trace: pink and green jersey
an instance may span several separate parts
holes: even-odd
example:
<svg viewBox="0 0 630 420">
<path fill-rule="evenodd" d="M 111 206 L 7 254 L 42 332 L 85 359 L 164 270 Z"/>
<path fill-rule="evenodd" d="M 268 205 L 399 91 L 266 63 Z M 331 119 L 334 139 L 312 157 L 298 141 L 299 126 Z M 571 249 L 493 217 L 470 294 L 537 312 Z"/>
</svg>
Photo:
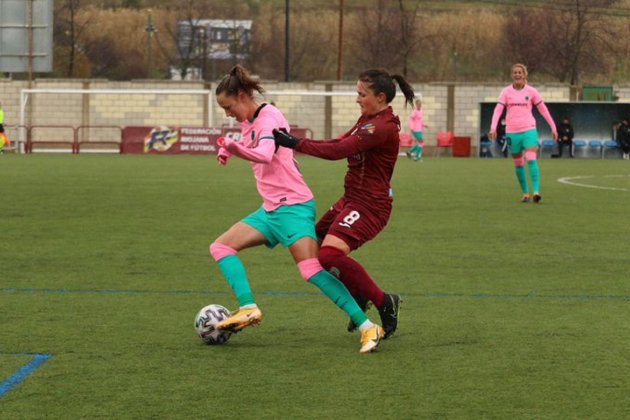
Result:
<svg viewBox="0 0 630 420">
<path fill-rule="evenodd" d="M 504 88 L 501 93 L 494 111 L 491 124 L 491 130 L 496 130 L 500 118 L 503 112 L 504 108 L 507 109 L 506 118 L 506 133 L 520 133 L 536 128 L 536 122 L 532 112 L 534 105 L 549 125 L 552 131 L 556 131 L 556 126 L 539 92 L 532 86 L 527 84 L 521 89 L 515 89 L 512 84 Z"/>
<path fill-rule="evenodd" d="M 408 121 L 409 129 L 413 132 L 421 132 L 424 130 L 425 126 L 423 119 L 423 113 L 421 109 L 414 109 L 411 114 Z"/>
<path fill-rule="evenodd" d="M 289 131 L 289 124 L 283 114 L 274 106 L 267 104 L 262 104 L 258 109 L 252 120 L 241 123 L 241 142 L 229 142 L 228 152 L 250 161 L 256 181 L 258 191 L 263 200 L 263 208 L 267 211 L 272 211 L 283 205 L 291 205 L 306 202 L 313 199 L 313 195 L 306 183 L 294 157 L 294 153 L 292 149 L 280 147 L 276 149 L 272 129 L 277 128 L 285 128 Z"/>
</svg>

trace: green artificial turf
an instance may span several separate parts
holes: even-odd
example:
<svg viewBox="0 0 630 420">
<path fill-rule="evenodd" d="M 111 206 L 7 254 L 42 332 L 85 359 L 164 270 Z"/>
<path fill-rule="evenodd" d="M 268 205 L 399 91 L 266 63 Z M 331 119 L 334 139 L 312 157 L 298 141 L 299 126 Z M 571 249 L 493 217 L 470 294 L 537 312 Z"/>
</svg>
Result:
<svg viewBox="0 0 630 420">
<path fill-rule="evenodd" d="M 626 418 L 630 416 L 630 294 L 629 271 L 630 163 L 620 160 L 541 160 L 543 203 L 522 204 L 510 159 L 425 158 L 423 162 L 399 161 L 394 178 L 394 213 L 386 230 L 354 255 L 386 290 L 404 296 L 399 331 L 373 354 L 359 355 L 359 335 L 346 333 L 346 317 L 314 287 L 302 281 L 286 249 L 258 247 L 241 253 L 265 319 L 260 326 L 242 331 L 223 346 L 205 346 L 195 334 L 192 321 L 199 308 L 214 302 L 235 310 L 236 301 L 208 252 L 208 245 L 226 228 L 261 205 L 248 164 L 235 159 L 226 167 L 219 167 L 211 156 L 0 155 L 0 417 L 9 419 L 54 418 L 270 418 L 384 418 Z M 315 194 L 320 215 L 341 195 L 345 163 L 299 157 L 301 168 Z M 38 353 L 51 357 L 3 394 L 1 387 Z M 378 321 L 378 313 L 372 308 L 370 318 Z"/>
</svg>

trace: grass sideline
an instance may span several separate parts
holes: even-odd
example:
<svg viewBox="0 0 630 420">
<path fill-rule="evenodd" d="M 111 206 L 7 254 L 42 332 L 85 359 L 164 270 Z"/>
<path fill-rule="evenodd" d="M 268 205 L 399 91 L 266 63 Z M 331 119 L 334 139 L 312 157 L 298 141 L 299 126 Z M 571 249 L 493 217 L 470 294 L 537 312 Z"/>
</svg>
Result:
<svg viewBox="0 0 630 420">
<path fill-rule="evenodd" d="M 421 163 L 400 160 L 394 179 L 395 206 L 391 223 L 379 237 L 355 255 L 388 290 L 403 294 L 400 330 L 373 354 L 359 355 L 359 336 L 346 333 L 344 315 L 300 278 L 286 250 L 258 248 L 242 253 L 265 318 L 262 325 L 232 337 L 226 346 L 205 347 L 195 335 L 192 323 L 196 311 L 208 303 L 219 303 L 233 309 L 236 301 L 208 255 L 208 245 L 219 233 L 260 204 L 248 164 L 235 160 L 223 169 L 209 157 L 173 156 L 37 155 L 0 156 L 0 384 L 29 360 L 29 354 L 46 353 L 52 357 L 0 399 L 2 418 L 400 418 L 625 418 L 630 415 L 629 394 L 630 295 L 627 222 L 630 205 L 630 164 L 621 160 L 545 160 L 541 162 L 543 204 L 521 204 L 510 159 L 429 159 Z M 340 194 L 346 164 L 300 157 L 301 167 L 316 196 L 320 215 Z M 562 177 L 585 177 L 574 180 L 597 189 L 559 183 Z"/>
</svg>

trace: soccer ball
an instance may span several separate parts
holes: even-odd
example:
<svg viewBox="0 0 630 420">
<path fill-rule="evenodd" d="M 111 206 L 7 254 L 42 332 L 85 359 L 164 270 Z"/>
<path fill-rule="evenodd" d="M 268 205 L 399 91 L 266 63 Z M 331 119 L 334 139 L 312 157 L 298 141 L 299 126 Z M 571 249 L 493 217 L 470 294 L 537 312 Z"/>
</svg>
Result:
<svg viewBox="0 0 630 420">
<path fill-rule="evenodd" d="M 219 331 L 215 329 L 215 325 L 219 322 L 231 316 L 231 314 L 229 310 L 222 306 L 217 304 L 211 304 L 202 308 L 196 315 L 194 325 L 197 333 L 204 342 L 209 345 L 214 345 L 226 343 L 231 336 L 231 332 L 227 331 Z"/>
</svg>

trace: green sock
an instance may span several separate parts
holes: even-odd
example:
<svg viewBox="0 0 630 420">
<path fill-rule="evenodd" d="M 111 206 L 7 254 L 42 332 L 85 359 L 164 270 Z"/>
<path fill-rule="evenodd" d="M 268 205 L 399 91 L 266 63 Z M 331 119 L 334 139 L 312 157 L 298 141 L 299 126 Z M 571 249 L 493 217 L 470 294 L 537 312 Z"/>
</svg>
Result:
<svg viewBox="0 0 630 420">
<path fill-rule="evenodd" d="M 515 166 L 515 171 L 517 179 L 522 190 L 523 194 L 529 194 L 526 176 L 526 172 L 524 166 Z"/>
<path fill-rule="evenodd" d="M 415 154 L 416 149 L 417 147 L 417 145 L 414 145 L 410 150 L 409 148 L 409 153 L 411 154 Z"/>
<path fill-rule="evenodd" d="M 417 150 L 416 151 L 415 157 L 419 160 L 422 154 L 423 148 L 420 146 L 416 146 Z"/>
<path fill-rule="evenodd" d="M 331 300 L 348 315 L 357 326 L 359 326 L 368 320 L 366 314 L 362 311 L 345 286 L 335 277 L 325 270 L 322 270 L 309 279 L 309 282 L 316 286 Z"/>
<path fill-rule="evenodd" d="M 540 190 L 540 171 L 539 166 L 537 160 L 529 160 L 528 163 L 529 170 L 530 176 L 532 183 L 533 192 L 538 193 Z"/>
<path fill-rule="evenodd" d="M 247 305 L 255 304 L 255 299 L 250 287 L 245 268 L 240 259 L 237 255 L 228 255 L 220 260 L 218 263 L 221 270 L 231 288 L 232 288 L 241 307 Z"/>
</svg>

